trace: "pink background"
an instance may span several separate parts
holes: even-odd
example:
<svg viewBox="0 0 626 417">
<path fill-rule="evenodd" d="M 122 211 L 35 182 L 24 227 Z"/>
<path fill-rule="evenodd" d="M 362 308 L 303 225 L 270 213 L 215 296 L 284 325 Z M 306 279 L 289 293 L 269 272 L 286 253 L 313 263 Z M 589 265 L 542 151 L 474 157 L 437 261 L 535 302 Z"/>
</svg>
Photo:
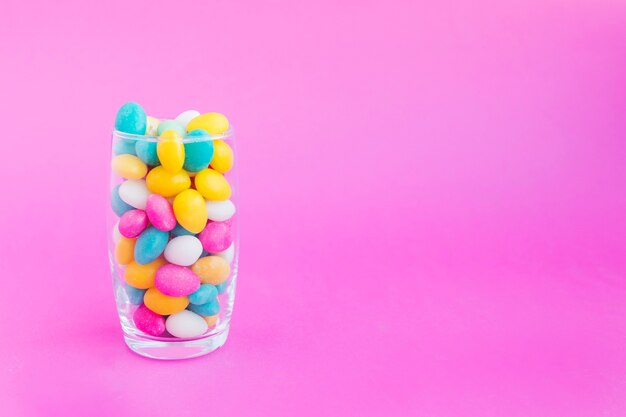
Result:
<svg viewBox="0 0 626 417">
<path fill-rule="evenodd" d="M 0 84 L 2 205 L 0 255 L 3 284 L 0 293 L 0 416 L 228 416 L 625 416 L 626 408 L 626 2 L 604 0 L 426 1 L 199 2 L 62 1 L 3 1 L 0 10 Z M 239 285 L 230 339 L 222 350 L 201 359 L 166 363 L 140 358 L 125 347 L 115 311 L 106 255 L 104 220 L 107 203 L 109 133 L 117 107 L 129 99 L 142 103 L 151 115 L 173 115 L 188 108 L 227 113 L 237 129 L 242 239 Z"/>
</svg>

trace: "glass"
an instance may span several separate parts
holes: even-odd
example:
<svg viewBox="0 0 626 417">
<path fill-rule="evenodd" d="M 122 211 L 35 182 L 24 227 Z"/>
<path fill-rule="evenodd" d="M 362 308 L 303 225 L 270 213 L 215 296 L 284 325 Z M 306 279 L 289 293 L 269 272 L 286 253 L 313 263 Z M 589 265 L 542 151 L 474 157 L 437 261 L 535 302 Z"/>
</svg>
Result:
<svg viewBox="0 0 626 417">
<path fill-rule="evenodd" d="M 112 136 L 110 197 L 111 201 L 107 216 L 109 257 L 116 303 L 125 341 L 131 350 L 143 356 L 158 359 L 180 359 L 201 356 L 221 347 L 227 339 L 234 301 L 239 247 L 236 214 L 236 168 L 231 169 L 234 152 L 233 135 L 231 129 L 223 134 L 166 138 L 144 135 L 135 135 L 114 131 Z M 175 169 L 184 148 L 184 168 L 198 170 L 194 172 Z M 211 166 L 201 159 L 212 148 Z M 201 214 L 200 203 L 206 215 Z"/>
</svg>

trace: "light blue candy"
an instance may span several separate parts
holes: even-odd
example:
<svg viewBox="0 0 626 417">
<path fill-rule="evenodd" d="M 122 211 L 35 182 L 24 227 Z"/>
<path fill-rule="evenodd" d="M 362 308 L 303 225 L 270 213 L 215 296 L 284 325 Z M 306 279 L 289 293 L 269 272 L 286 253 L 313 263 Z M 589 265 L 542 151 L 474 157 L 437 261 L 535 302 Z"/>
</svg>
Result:
<svg viewBox="0 0 626 417">
<path fill-rule="evenodd" d="M 215 286 L 210 284 L 202 284 L 196 291 L 188 296 L 189 303 L 196 305 L 200 305 L 204 304 L 217 297 L 218 292 Z"/>
<path fill-rule="evenodd" d="M 143 135 L 145 133 L 147 125 L 147 116 L 143 108 L 139 104 L 132 102 L 128 102 L 121 106 L 117 113 L 115 121 L 115 129 L 122 132 L 133 134 Z"/>
<path fill-rule="evenodd" d="M 149 227 L 140 234 L 135 243 L 134 254 L 135 261 L 140 264 L 147 264 L 158 258 L 163 252 L 167 244 L 169 236 L 169 233 L 164 231 L 159 230 L 153 227 Z"/>
<path fill-rule="evenodd" d="M 159 136 L 164 132 L 168 130 L 174 130 L 179 134 L 181 138 L 185 136 L 186 130 L 184 126 L 178 122 L 174 120 L 164 120 L 159 123 L 157 133 Z"/>
<path fill-rule="evenodd" d="M 220 309 L 220 305 L 217 298 L 213 298 L 208 302 L 204 304 L 198 305 L 193 304 L 189 304 L 188 309 L 202 316 L 210 316 L 214 315 L 218 313 Z"/>
<path fill-rule="evenodd" d="M 111 206 L 112 209 L 119 218 L 126 212 L 130 210 L 135 209 L 134 208 L 122 200 L 119 195 L 119 191 L 120 185 L 118 185 L 112 189 L 110 194 Z"/>
<path fill-rule="evenodd" d="M 171 230 L 171 234 L 175 237 L 187 235 L 194 235 L 194 233 L 186 229 L 179 224 L 177 222 L 177 224 L 173 230 Z"/>
<path fill-rule="evenodd" d="M 126 154 L 136 155 L 135 154 L 135 144 L 132 140 L 122 139 L 118 141 L 113 145 L 113 151 L 115 155 Z"/>
<path fill-rule="evenodd" d="M 125 286 L 125 290 L 131 304 L 136 305 L 140 305 L 143 301 L 144 295 L 146 291 L 145 289 L 139 289 L 132 286 L 126 283 Z"/>
<path fill-rule="evenodd" d="M 212 140 L 203 140 L 196 142 L 184 143 L 185 152 L 184 169 L 190 172 L 197 172 L 205 168 L 207 168 L 211 161 L 214 153 L 214 145 Z M 192 139 L 196 137 L 208 136 L 208 132 L 202 129 L 195 129 L 188 133 L 186 137 Z"/>
<path fill-rule="evenodd" d="M 157 142 L 137 141 L 135 147 L 136 155 L 144 162 L 148 165 L 152 166 L 156 166 L 160 165 L 160 163 L 157 152 Z"/>
<path fill-rule="evenodd" d="M 221 294 L 225 292 L 228 286 L 229 282 L 227 281 L 224 282 L 216 286 L 217 294 Z"/>
</svg>

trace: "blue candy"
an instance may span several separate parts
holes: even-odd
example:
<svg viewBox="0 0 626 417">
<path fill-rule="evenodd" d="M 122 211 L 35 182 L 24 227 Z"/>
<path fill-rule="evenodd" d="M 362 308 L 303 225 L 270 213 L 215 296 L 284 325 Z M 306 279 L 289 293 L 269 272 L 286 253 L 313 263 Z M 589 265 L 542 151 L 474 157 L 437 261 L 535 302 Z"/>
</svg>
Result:
<svg viewBox="0 0 626 417">
<path fill-rule="evenodd" d="M 184 145 L 185 151 L 184 170 L 191 172 L 197 172 L 208 167 L 212 159 L 214 152 L 214 145 L 212 140 L 203 140 L 202 141 L 186 143 Z M 208 133 L 202 129 L 195 129 L 187 134 L 187 138 L 208 136 Z"/>
<path fill-rule="evenodd" d="M 196 305 L 200 305 L 204 304 L 208 302 L 212 299 L 216 298 L 218 293 L 216 287 L 210 284 L 202 284 L 196 291 L 188 296 L 189 303 Z"/>
<path fill-rule="evenodd" d="M 118 141 L 113 145 L 113 151 L 115 155 L 124 154 L 128 154 L 135 155 L 135 144 L 132 140 L 122 139 Z"/>
<path fill-rule="evenodd" d="M 214 315 L 218 313 L 220 309 L 220 305 L 216 297 L 206 303 L 201 305 L 189 304 L 188 309 L 202 316 L 210 316 Z"/>
<path fill-rule="evenodd" d="M 217 294 L 221 294 L 225 292 L 228 286 L 229 282 L 227 281 L 224 282 L 216 286 Z"/>
<path fill-rule="evenodd" d="M 116 116 L 115 123 L 115 129 L 121 132 L 142 135 L 145 133 L 147 125 L 147 116 L 143 108 L 139 104 L 132 102 L 128 102 L 121 106 Z"/>
<path fill-rule="evenodd" d="M 126 212 L 130 210 L 135 209 L 134 208 L 122 200 L 119 195 L 119 191 L 120 185 L 118 185 L 112 189 L 110 194 L 111 206 L 112 209 L 119 218 Z"/>
<path fill-rule="evenodd" d="M 125 286 L 125 290 L 128 297 L 130 303 L 134 305 L 138 305 L 142 304 L 144 295 L 146 291 L 145 289 L 140 289 L 133 287 L 126 283 Z"/>
<path fill-rule="evenodd" d="M 135 261 L 140 264 L 147 264 L 158 258 L 163 252 L 167 244 L 169 236 L 169 232 L 162 231 L 153 227 L 149 227 L 140 234 L 135 243 L 134 254 Z"/>
<path fill-rule="evenodd" d="M 141 141 L 137 141 L 135 148 L 136 155 L 144 162 L 148 165 L 152 166 L 156 166 L 161 165 L 157 153 L 157 142 Z"/>
<path fill-rule="evenodd" d="M 177 223 L 177 224 L 173 230 L 171 230 L 171 234 L 175 237 L 187 235 L 194 235 L 194 233 L 189 231 Z"/>
<path fill-rule="evenodd" d="M 164 132 L 168 130 L 173 130 L 177 132 L 181 138 L 185 136 L 186 130 L 184 126 L 178 122 L 174 120 L 164 120 L 159 123 L 157 130 L 157 133 L 159 136 Z"/>
</svg>

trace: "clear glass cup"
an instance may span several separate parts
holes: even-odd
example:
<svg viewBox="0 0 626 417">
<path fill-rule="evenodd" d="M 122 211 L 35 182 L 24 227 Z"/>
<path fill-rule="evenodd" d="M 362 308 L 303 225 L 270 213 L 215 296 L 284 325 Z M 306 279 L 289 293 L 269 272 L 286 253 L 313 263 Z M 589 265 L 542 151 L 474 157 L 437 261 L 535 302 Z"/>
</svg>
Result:
<svg viewBox="0 0 626 417">
<path fill-rule="evenodd" d="M 198 183 L 206 183 L 206 175 L 201 177 L 204 182 L 194 179 L 198 172 L 187 171 L 172 173 L 165 170 L 157 150 L 166 141 L 153 136 L 128 134 L 114 130 L 112 135 L 110 199 L 107 221 L 109 256 L 116 304 L 125 340 L 130 349 L 143 356 L 158 359 L 183 359 L 204 355 L 222 346 L 227 338 L 234 301 L 239 253 L 236 206 L 236 166 L 226 172 L 229 148 L 232 162 L 234 151 L 232 128 L 223 134 L 191 136 L 173 140 L 182 144 L 186 156 L 194 155 L 199 146 L 205 151 L 208 146 L 213 147 L 213 156 L 208 169 L 212 171 L 209 180 L 221 174 L 231 188 L 230 204 L 222 203 L 224 195 L 220 195 L 218 200 L 208 200 L 205 196 L 213 197 L 215 184 L 197 190 Z M 184 218 L 186 224 L 205 224 L 196 199 L 192 210 L 185 210 L 185 199 L 178 195 L 189 189 L 198 191 L 185 194 L 202 195 L 208 219 L 204 230 L 187 230 L 180 224 Z M 185 168 L 192 167 L 199 168 L 203 161 L 191 158 L 190 165 L 185 158 Z M 194 280 L 199 280 L 204 292 L 188 294 L 198 283 Z M 201 260 L 188 265 L 198 254 L 198 240 L 202 246 Z M 168 231 L 172 223 L 172 211 L 176 222 L 176 229 Z M 170 245 L 173 239 L 183 235 L 196 237 L 179 239 Z M 189 176 L 189 185 L 185 186 L 185 175 Z M 202 317 L 206 325 L 201 324 L 197 317 Z M 159 252 L 157 260 L 149 261 Z M 225 219 L 233 211 L 232 217 Z"/>
</svg>

